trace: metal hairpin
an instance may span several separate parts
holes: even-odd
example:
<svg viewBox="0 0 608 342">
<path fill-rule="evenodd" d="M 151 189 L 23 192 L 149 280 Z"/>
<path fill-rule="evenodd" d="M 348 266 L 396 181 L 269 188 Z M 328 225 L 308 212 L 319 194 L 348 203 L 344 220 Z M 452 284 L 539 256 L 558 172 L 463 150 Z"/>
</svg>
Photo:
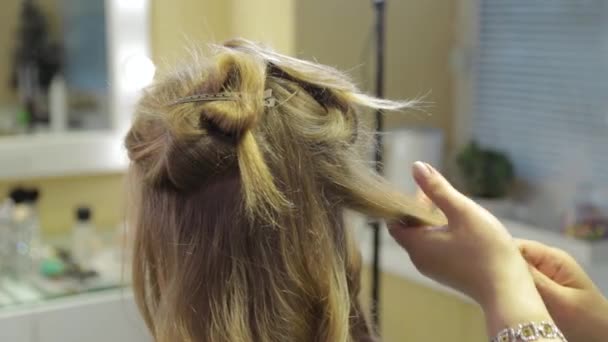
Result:
<svg viewBox="0 0 608 342">
<path fill-rule="evenodd" d="M 220 92 L 222 93 L 210 94 L 201 94 L 193 95 L 181 98 L 174 101 L 169 104 L 174 105 L 180 104 L 200 102 L 221 101 L 238 101 L 240 98 L 240 93 L 232 92 Z M 274 107 L 276 104 L 276 98 L 272 94 L 272 89 L 265 89 L 263 96 L 264 102 L 264 106 L 270 108 Z"/>
</svg>

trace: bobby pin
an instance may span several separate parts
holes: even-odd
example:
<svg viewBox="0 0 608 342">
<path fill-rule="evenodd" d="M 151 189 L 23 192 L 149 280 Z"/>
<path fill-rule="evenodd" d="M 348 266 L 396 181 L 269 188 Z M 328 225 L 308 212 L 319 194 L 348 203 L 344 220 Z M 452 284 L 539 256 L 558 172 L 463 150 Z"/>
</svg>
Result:
<svg viewBox="0 0 608 342">
<path fill-rule="evenodd" d="M 171 106 L 179 104 L 192 103 L 199 102 L 222 101 L 236 101 L 240 99 L 240 94 L 233 92 L 220 92 L 222 93 L 210 94 L 201 94 L 193 95 L 181 98 L 174 101 L 170 103 Z M 276 105 L 276 98 L 272 96 L 272 89 L 265 89 L 263 96 L 264 102 L 264 106 L 271 108 Z"/>
</svg>

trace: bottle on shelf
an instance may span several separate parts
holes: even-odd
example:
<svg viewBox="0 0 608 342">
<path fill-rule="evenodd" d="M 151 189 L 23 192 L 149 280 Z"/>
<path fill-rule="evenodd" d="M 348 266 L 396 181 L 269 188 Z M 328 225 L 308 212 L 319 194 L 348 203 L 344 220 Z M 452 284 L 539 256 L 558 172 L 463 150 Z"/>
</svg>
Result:
<svg viewBox="0 0 608 342">
<path fill-rule="evenodd" d="M 30 257 L 35 263 L 39 260 L 42 246 L 40 231 L 40 224 L 38 208 L 39 190 L 36 188 L 26 189 L 24 203 L 28 208 L 29 214 L 27 230 L 29 245 L 29 251 Z"/>
<path fill-rule="evenodd" d="M 72 254 L 74 261 L 79 265 L 81 269 L 85 270 L 89 269 L 91 265 L 91 261 L 95 247 L 96 235 L 96 230 L 94 225 L 92 222 L 92 213 L 90 207 L 82 206 L 76 209 L 76 221 L 73 229 Z"/>
<path fill-rule="evenodd" d="M 13 200 L 10 198 L 6 198 L 0 205 L 0 274 L 5 275 L 11 272 L 14 260 L 12 229 L 12 216 L 14 204 Z"/>
<path fill-rule="evenodd" d="M 67 130 L 67 121 L 68 123 L 67 114 L 67 88 L 65 80 L 62 75 L 58 73 L 53 78 L 50 85 L 48 98 L 49 102 L 50 125 L 53 132 L 62 132 Z"/>
<path fill-rule="evenodd" d="M 25 277 L 29 275 L 40 248 L 39 223 L 37 208 L 36 204 L 39 196 L 38 189 L 28 189 L 17 187 L 10 192 L 10 197 L 13 202 L 9 232 L 9 239 L 13 256 L 10 267 L 17 278 Z"/>
</svg>

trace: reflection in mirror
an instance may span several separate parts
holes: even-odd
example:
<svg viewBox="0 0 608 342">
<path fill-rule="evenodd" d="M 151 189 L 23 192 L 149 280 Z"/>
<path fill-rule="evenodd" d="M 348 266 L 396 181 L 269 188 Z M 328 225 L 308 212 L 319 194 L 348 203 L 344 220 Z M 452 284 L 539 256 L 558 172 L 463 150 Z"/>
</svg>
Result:
<svg viewBox="0 0 608 342">
<path fill-rule="evenodd" d="M 110 129 L 110 117 L 108 110 L 108 74 L 105 5 L 105 1 L 51 0 L 23 0 L 4 3 L 5 20 L 0 20 L 0 44 L 7 47 L 7 51 L 0 58 L 0 135 L 53 131 Z"/>
</svg>

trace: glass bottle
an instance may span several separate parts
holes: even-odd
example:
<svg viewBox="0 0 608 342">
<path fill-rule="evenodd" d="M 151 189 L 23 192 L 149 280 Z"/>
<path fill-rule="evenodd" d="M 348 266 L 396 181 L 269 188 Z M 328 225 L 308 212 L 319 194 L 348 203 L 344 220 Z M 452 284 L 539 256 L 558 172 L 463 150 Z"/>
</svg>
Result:
<svg viewBox="0 0 608 342">
<path fill-rule="evenodd" d="M 90 265 L 94 247 L 93 245 L 95 240 L 95 228 L 91 220 L 92 215 L 90 207 L 83 206 L 76 209 L 76 221 L 73 230 L 72 252 L 74 260 L 80 267 L 81 269 L 86 270 L 90 268 Z"/>
</svg>

